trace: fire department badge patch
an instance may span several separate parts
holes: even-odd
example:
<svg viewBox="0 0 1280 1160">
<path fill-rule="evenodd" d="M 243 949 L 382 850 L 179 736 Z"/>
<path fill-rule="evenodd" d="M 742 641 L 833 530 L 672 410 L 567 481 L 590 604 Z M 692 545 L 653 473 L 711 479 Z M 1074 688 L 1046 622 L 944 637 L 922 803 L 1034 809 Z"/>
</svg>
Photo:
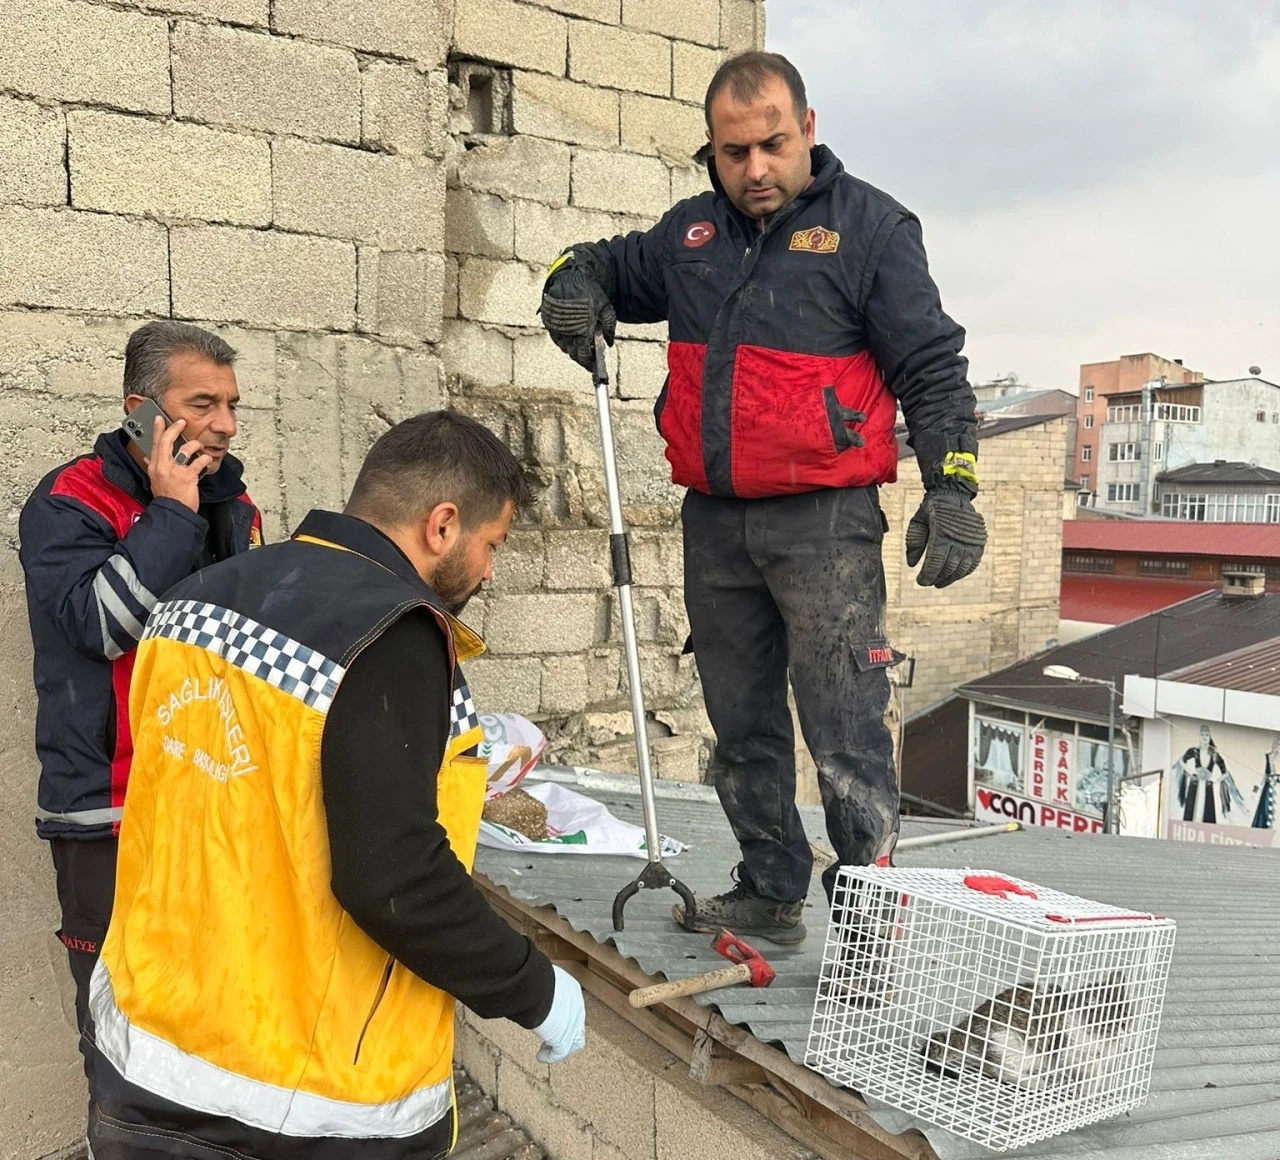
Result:
<svg viewBox="0 0 1280 1160">
<path fill-rule="evenodd" d="M 820 226 L 816 226 L 808 229 L 796 231 L 792 236 L 789 247 L 793 251 L 801 251 L 817 253 L 833 253 L 837 251 L 840 239 L 840 234 Z"/>
</svg>

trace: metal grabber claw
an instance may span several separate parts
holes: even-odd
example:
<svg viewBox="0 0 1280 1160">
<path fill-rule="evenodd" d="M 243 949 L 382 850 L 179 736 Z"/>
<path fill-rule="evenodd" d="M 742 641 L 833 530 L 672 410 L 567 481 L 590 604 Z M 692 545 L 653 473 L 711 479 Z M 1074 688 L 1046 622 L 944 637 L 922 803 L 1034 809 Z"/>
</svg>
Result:
<svg viewBox="0 0 1280 1160">
<path fill-rule="evenodd" d="M 637 877 L 617 893 L 612 910 L 613 929 L 619 931 L 624 928 L 623 912 L 627 902 L 641 890 L 671 888 L 683 901 L 684 926 L 692 931 L 696 905 L 692 891 L 672 875 L 662 862 L 656 811 L 632 597 L 629 540 L 622 518 L 614 439 L 610 412 L 605 339 L 598 331 L 595 335 L 595 366 L 593 378 L 598 410 L 610 529 L 610 546 L 613 582 L 617 589 L 639 772 L 648 864 Z"/>
</svg>

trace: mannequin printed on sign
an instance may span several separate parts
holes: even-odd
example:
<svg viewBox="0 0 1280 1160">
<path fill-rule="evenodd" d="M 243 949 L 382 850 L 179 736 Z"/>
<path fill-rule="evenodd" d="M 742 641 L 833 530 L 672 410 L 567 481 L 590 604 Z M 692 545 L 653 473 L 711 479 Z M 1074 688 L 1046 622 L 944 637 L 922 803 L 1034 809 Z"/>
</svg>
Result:
<svg viewBox="0 0 1280 1160">
<path fill-rule="evenodd" d="M 1226 822 L 1234 806 L 1243 810 L 1245 803 L 1214 742 L 1208 725 L 1200 725 L 1199 744 L 1188 749 L 1176 765 L 1179 805 L 1183 806 L 1183 820 L 1187 822 L 1200 822 L 1212 824 Z M 1222 817 L 1217 816 L 1220 807 Z"/>
<path fill-rule="evenodd" d="M 1276 823 L 1277 797 L 1280 796 L 1280 734 L 1273 738 L 1271 749 L 1264 757 L 1264 773 L 1257 805 L 1251 826 L 1257 829 L 1269 829 L 1274 827 Z"/>
</svg>

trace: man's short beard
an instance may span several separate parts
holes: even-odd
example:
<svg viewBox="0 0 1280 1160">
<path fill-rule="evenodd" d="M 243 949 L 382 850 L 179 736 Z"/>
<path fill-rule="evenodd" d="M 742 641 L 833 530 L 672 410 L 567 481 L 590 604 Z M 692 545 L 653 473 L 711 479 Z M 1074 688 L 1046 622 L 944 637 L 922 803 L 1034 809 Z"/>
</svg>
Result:
<svg viewBox="0 0 1280 1160">
<path fill-rule="evenodd" d="M 440 560 L 431 578 L 431 587 L 450 614 L 458 617 L 471 598 L 479 592 L 483 582 L 471 586 L 467 574 L 460 541 L 450 553 Z"/>
</svg>

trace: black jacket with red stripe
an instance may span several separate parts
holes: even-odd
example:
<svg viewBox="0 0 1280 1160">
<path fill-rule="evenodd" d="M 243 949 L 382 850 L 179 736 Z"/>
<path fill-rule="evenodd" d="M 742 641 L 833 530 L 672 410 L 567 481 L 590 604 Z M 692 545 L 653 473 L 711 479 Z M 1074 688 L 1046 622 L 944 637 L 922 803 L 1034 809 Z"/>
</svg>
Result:
<svg viewBox="0 0 1280 1160">
<path fill-rule="evenodd" d="M 676 204 L 651 230 L 573 248 L 595 269 L 622 322 L 669 322 L 668 378 L 654 410 L 675 483 L 715 495 L 755 497 L 891 482 L 896 478 L 895 399 L 900 402 L 926 483 L 934 482 L 947 450 L 976 451 L 975 397 L 966 379 L 963 330 L 945 314 L 928 268 L 918 220 L 891 198 L 849 174 L 825 145 L 811 150 L 812 184 L 774 216 L 765 229 L 732 206 L 711 168 L 713 190 Z"/>
<path fill-rule="evenodd" d="M 34 678 L 37 694 L 36 747 L 41 766 L 37 805 L 37 830 L 41 837 L 98 838 L 117 830 L 133 751 L 127 703 L 135 648 L 152 607 L 164 592 L 202 567 L 262 543 L 261 517 L 244 489 L 241 463 L 228 454 L 219 470 L 201 481 L 199 514 L 174 500 L 151 496 L 147 475 L 128 453 L 120 431 L 100 435 L 92 452 L 56 469 L 41 481 L 21 511 L 19 533 L 34 654 Z"/>
</svg>

